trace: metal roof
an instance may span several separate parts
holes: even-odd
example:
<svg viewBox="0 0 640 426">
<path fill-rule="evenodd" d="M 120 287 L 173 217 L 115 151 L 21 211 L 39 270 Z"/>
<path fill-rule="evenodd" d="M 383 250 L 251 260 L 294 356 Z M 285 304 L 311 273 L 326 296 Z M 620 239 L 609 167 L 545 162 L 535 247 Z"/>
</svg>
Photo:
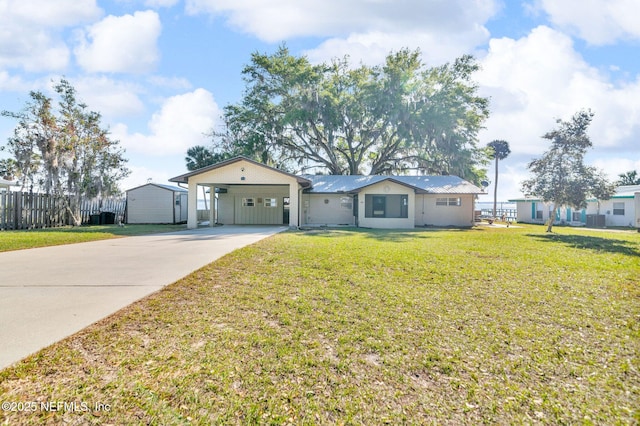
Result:
<svg viewBox="0 0 640 426">
<path fill-rule="evenodd" d="M 338 193 L 357 192 L 366 187 L 386 180 L 404 185 L 412 188 L 420 193 L 449 194 L 479 194 L 483 193 L 482 189 L 456 176 L 397 176 L 375 175 L 370 176 L 354 175 L 302 175 L 302 177 L 312 182 L 311 188 L 307 192 L 316 193 Z"/>
<path fill-rule="evenodd" d="M 610 198 L 634 198 L 636 193 L 640 192 L 640 185 L 628 185 L 626 186 L 618 186 L 615 193 Z M 526 198 L 512 199 L 507 200 L 510 202 L 527 202 L 532 201 L 537 202 L 542 200 L 539 198 L 531 197 L 524 197 Z M 592 197 L 585 200 L 588 202 L 593 202 L 598 201 L 596 197 Z"/>
<path fill-rule="evenodd" d="M 189 191 L 186 189 L 181 187 L 155 183 L 154 184 L 153 182 L 142 185 L 127 190 L 124 192 L 127 192 L 141 188 L 147 186 L 154 186 L 162 188 L 170 191 L 177 192 L 187 193 Z"/>
<path fill-rule="evenodd" d="M 636 192 L 640 192 L 640 185 L 628 185 L 624 186 L 618 186 L 616 190 L 616 193 L 611 197 L 614 198 L 634 198 Z"/>
</svg>

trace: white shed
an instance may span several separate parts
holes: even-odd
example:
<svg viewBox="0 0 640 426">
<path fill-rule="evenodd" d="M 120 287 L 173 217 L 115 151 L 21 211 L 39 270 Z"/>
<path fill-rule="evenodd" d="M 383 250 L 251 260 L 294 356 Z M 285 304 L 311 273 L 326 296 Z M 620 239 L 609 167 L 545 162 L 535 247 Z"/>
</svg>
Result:
<svg viewBox="0 0 640 426">
<path fill-rule="evenodd" d="M 149 183 L 138 187 L 130 189 L 126 191 L 126 223 L 132 224 L 169 223 L 173 224 L 186 222 L 188 217 L 187 206 L 188 208 L 188 190 L 180 187 L 153 183 Z"/>
</svg>

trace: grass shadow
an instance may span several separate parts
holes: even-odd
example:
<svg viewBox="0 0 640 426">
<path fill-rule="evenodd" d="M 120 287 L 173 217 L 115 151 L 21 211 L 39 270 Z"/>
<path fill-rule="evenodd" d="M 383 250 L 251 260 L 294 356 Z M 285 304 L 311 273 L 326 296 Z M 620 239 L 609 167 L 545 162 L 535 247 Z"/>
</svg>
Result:
<svg viewBox="0 0 640 426">
<path fill-rule="evenodd" d="M 584 249 L 596 251 L 603 251 L 611 253 L 616 253 L 631 256 L 640 257 L 640 251 L 635 243 L 622 240 L 590 236 L 574 235 L 544 234 L 527 234 L 527 236 L 543 242 L 551 242 L 560 243 L 572 248 Z"/>
<path fill-rule="evenodd" d="M 366 238 L 379 241 L 392 242 L 405 242 L 411 240 L 430 238 L 434 233 L 439 232 L 466 231 L 471 228 L 427 228 L 405 229 L 380 229 L 347 227 L 341 228 L 325 227 L 317 228 L 302 228 L 303 235 L 311 237 L 337 238 L 342 237 L 348 237 L 357 234 L 362 235 Z"/>
<path fill-rule="evenodd" d="M 140 224 L 128 225 L 123 226 L 115 225 L 93 225 L 69 226 L 46 228 L 42 228 L 19 230 L 12 230 L 6 232 L 21 233 L 27 235 L 36 233 L 48 234 L 68 233 L 66 234 L 89 233 L 99 233 L 110 234 L 116 236 L 131 236 L 181 231 L 187 229 L 186 224 L 171 225 L 173 224 Z"/>
</svg>

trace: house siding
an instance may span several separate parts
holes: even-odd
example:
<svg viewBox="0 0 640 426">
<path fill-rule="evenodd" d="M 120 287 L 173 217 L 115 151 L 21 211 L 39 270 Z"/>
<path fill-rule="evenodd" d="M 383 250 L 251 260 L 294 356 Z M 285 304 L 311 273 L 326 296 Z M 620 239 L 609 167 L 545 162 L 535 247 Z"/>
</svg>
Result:
<svg viewBox="0 0 640 426">
<path fill-rule="evenodd" d="M 588 201 L 587 214 L 599 214 L 605 216 L 605 226 L 618 226 L 622 227 L 626 226 L 633 227 L 636 219 L 635 214 L 634 198 L 612 198 L 608 200 L 598 201 Z M 619 203 L 623 204 L 624 208 L 624 215 L 614 215 L 614 205 Z"/>
<path fill-rule="evenodd" d="M 463 227 L 472 226 L 474 222 L 474 194 L 417 194 L 415 204 L 415 222 L 416 226 L 456 226 Z M 461 198 L 461 206 L 442 206 L 436 205 L 437 198 Z"/>
<path fill-rule="evenodd" d="M 355 218 L 353 212 L 353 204 L 354 200 L 352 196 L 344 194 L 311 194 L 307 193 L 302 195 L 301 203 L 302 224 L 309 225 L 355 225 Z M 348 203 L 352 204 L 350 208 L 345 207 Z"/>
<path fill-rule="evenodd" d="M 369 186 L 361 190 L 358 195 L 358 226 L 374 228 L 415 228 L 415 192 L 412 188 L 392 182 L 384 181 L 379 183 Z M 366 217 L 366 195 L 403 195 L 407 196 L 408 206 L 407 218 L 388 218 Z"/>
<path fill-rule="evenodd" d="M 640 231 L 640 192 L 636 192 L 634 196 L 634 200 L 635 220 L 635 227 L 639 229 Z"/>
<path fill-rule="evenodd" d="M 218 222 L 222 224 L 243 224 L 247 225 L 252 224 L 283 224 L 283 219 L 284 197 L 289 197 L 289 188 L 286 186 L 272 186 L 274 185 L 262 186 L 249 185 L 247 186 L 233 186 L 229 188 L 227 193 L 222 194 L 218 194 Z M 276 200 L 276 207 L 266 207 L 265 199 L 270 199 L 272 198 Z M 243 205 L 243 200 L 251 197 L 254 201 L 254 206 L 250 207 Z"/>
</svg>

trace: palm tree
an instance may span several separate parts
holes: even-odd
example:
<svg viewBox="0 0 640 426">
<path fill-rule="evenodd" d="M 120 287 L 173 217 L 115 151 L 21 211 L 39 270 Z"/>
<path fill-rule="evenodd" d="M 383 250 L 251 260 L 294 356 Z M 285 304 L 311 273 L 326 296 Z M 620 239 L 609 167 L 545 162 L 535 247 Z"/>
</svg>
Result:
<svg viewBox="0 0 640 426">
<path fill-rule="evenodd" d="M 189 148 L 187 151 L 187 155 L 185 158 L 187 170 L 191 171 L 199 169 L 216 163 L 218 160 L 213 152 L 204 146 L 198 145 Z M 206 188 L 202 187 L 205 205 L 205 209 L 208 209 L 207 201 Z"/>
<path fill-rule="evenodd" d="M 206 147 L 199 145 L 191 147 L 187 151 L 187 155 L 185 158 L 187 170 L 191 171 L 199 169 L 215 163 L 216 159 L 214 153 Z"/>
<path fill-rule="evenodd" d="M 508 142 L 503 140 L 494 140 L 487 145 L 490 149 L 490 154 L 491 158 L 495 158 L 495 172 L 494 193 L 493 214 L 494 218 L 496 217 L 497 207 L 497 199 L 498 177 L 498 166 L 499 160 L 503 160 L 511 153 Z"/>
</svg>

